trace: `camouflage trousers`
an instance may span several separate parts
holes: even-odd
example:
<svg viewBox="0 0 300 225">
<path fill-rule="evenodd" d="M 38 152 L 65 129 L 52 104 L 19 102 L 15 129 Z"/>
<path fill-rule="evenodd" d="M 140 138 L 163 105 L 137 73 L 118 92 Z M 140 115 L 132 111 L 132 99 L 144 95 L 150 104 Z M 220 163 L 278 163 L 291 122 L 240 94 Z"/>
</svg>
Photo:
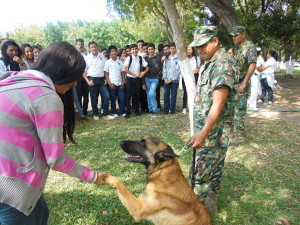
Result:
<svg viewBox="0 0 300 225">
<path fill-rule="evenodd" d="M 247 105 L 247 101 L 249 94 L 249 85 L 247 85 L 245 89 L 244 93 L 239 93 L 237 94 L 238 96 L 235 108 L 234 118 L 235 130 L 244 130 L 244 126 L 246 113 Z"/>
<path fill-rule="evenodd" d="M 200 201 L 204 202 L 207 196 L 207 193 L 210 192 L 217 194 L 217 192 L 220 188 L 222 174 L 222 170 L 224 163 L 228 147 L 221 147 L 218 146 L 214 147 L 203 147 L 199 149 L 196 149 L 195 162 L 195 166 L 194 170 L 191 166 L 190 174 L 190 178 L 192 181 L 194 177 L 194 191 Z M 194 171 L 194 175 L 193 172 Z"/>
</svg>

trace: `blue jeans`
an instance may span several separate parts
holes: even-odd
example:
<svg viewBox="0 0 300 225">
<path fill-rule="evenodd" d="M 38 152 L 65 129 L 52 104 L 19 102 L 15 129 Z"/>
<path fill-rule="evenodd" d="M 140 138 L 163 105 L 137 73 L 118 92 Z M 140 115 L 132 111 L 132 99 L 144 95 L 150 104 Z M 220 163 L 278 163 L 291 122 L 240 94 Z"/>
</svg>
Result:
<svg viewBox="0 0 300 225">
<path fill-rule="evenodd" d="M 273 102 L 273 92 L 272 88 L 268 86 L 267 78 L 265 78 L 261 79 L 261 81 L 262 92 L 261 99 L 263 103 L 266 96 L 266 92 L 268 92 L 268 100 L 272 102 Z"/>
<path fill-rule="evenodd" d="M 98 102 L 99 92 L 102 100 L 103 116 L 105 116 L 108 114 L 109 100 L 109 92 L 107 87 L 104 82 L 104 78 L 101 78 L 87 77 L 94 82 L 94 86 L 89 86 L 89 89 L 91 97 L 91 102 L 93 113 L 93 115 L 97 115 L 99 114 L 98 106 Z"/>
<path fill-rule="evenodd" d="M 156 91 L 158 85 L 159 79 L 151 78 L 145 78 L 146 86 L 147 90 L 146 88 L 147 95 L 148 107 L 149 112 L 151 112 L 156 113 L 157 111 Z"/>
<path fill-rule="evenodd" d="M 122 86 L 116 86 L 115 84 L 115 89 L 111 89 L 109 86 L 110 98 L 111 102 L 111 106 L 112 114 L 116 114 L 116 101 L 118 95 L 119 100 L 120 112 L 121 116 L 123 114 L 125 114 L 125 90 L 120 87 Z"/>
<path fill-rule="evenodd" d="M 84 115 L 82 110 L 81 105 L 79 101 L 79 98 L 78 98 L 76 86 L 73 86 L 73 94 L 75 105 L 80 116 L 81 117 L 85 116 Z"/>
<path fill-rule="evenodd" d="M 164 86 L 164 113 L 166 114 L 170 112 L 171 113 L 175 113 L 176 103 L 177 96 L 177 92 L 179 84 L 179 83 L 172 82 L 168 84 L 165 83 Z M 171 93 L 171 105 L 170 102 L 170 91 Z"/>
<path fill-rule="evenodd" d="M 47 223 L 49 216 L 49 210 L 47 205 L 42 195 L 41 197 L 38 201 L 33 211 L 27 216 L 21 212 L 14 208 L 6 204 L 2 203 L 0 203 L 0 224 L 3 225 L 47 225 Z"/>
</svg>

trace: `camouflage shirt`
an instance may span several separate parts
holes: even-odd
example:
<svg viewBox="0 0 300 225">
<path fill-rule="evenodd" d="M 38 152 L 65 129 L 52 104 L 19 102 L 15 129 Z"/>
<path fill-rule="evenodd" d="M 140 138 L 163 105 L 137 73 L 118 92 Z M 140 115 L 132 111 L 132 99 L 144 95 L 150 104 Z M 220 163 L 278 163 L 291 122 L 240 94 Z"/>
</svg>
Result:
<svg viewBox="0 0 300 225">
<path fill-rule="evenodd" d="M 249 66 L 252 63 L 256 63 L 257 61 L 257 52 L 255 47 L 253 43 L 247 40 L 246 40 L 242 43 L 241 43 L 235 51 L 235 58 L 237 61 L 240 71 L 240 76 L 242 77 L 246 76 Z"/>
<path fill-rule="evenodd" d="M 229 128 L 232 126 L 234 113 L 234 104 L 236 93 L 233 88 L 234 84 L 234 81 L 238 75 L 238 70 L 236 66 L 235 60 L 231 58 L 228 54 L 221 50 L 218 50 L 211 59 L 204 64 L 204 68 L 202 72 L 201 79 L 198 83 L 196 93 L 194 109 L 194 132 L 196 133 L 202 130 L 205 124 L 211 107 L 213 103 L 212 99 L 212 95 L 214 90 L 220 87 L 229 87 L 230 89 L 229 95 L 224 106 L 222 111 L 212 130 L 208 136 L 205 142 L 204 147 L 209 147 L 218 146 L 227 147 L 233 131 Z"/>
</svg>

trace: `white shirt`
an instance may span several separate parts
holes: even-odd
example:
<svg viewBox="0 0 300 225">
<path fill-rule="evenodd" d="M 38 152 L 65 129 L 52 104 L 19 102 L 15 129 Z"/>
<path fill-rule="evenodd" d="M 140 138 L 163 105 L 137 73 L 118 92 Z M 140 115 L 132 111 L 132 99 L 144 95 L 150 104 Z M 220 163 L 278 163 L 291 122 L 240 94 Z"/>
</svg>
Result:
<svg viewBox="0 0 300 225">
<path fill-rule="evenodd" d="M 0 76 L 5 73 L 7 72 L 7 68 L 2 60 L 0 60 Z M 10 65 L 7 66 L 10 67 Z M 9 68 L 8 69 L 9 71 Z"/>
<path fill-rule="evenodd" d="M 259 68 L 257 67 L 263 66 L 265 62 L 264 61 L 263 57 L 262 57 L 260 54 L 257 58 L 256 68 Z M 260 72 L 256 69 L 255 70 L 254 74 L 260 75 L 258 74 L 262 73 Z"/>
<path fill-rule="evenodd" d="M 274 73 L 276 70 L 276 60 L 272 57 L 268 59 L 264 65 L 264 67 L 269 66 L 267 69 L 262 72 L 262 78 L 266 78 L 268 75 L 269 74 L 274 75 Z"/>
<path fill-rule="evenodd" d="M 196 61 L 195 56 L 193 56 L 190 58 L 189 57 L 191 65 L 193 71 L 198 68 L 200 68 L 200 60 L 198 56 L 196 56 L 197 57 L 197 61 Z"/>
<path fill-rule="evenodd" d="M 87 74 L 87 76 L 96 77 L 104 77 L 104 68 L 106 60 L 106 59 L 102 53 L 98 53 L 98 55 L 97 56 L 93 56 L 93 54 L 91 53 L 85 57 L 86 65 L 85 71 Z"/>
<path fill-rule="evenodd" d="M 120 86 L 122 83 L 122 74 L 121 74 L 124 70 L 124 66 L 121 60 L 117 59 L 117 60 L 110 59 L 105 62 L 105 64 L 104 71 L 108 73 L 111 84 L 112 83 L 117 86 Z"/>
<path fill-rule="evenodd" d="M 128 70 L 135 74 L 139 74 L 140 72 L 141 67 L 140 64 L 140 60 L 139 56 L 133 56 L 132 54 L 132 62 L 130 66 L 130 68 L 128 68 Z M 131 56 L 128 56 L 125 61 L 124 65 L 128 67 L 129 67 L 130 57 Z M 142 56 L 142 67 L 146 67 L 148 64 Z M 129 74 L 127 74 L 127 76 L 133 78 L 138 78 Z"/>
</svg>

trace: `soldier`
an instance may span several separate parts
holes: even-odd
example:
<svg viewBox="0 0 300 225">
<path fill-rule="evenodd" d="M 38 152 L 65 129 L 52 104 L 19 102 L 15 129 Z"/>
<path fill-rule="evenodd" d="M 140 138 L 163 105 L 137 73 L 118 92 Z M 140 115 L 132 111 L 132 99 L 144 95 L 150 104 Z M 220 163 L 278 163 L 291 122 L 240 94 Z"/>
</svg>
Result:
<svg viewBox="0 0 300 225">
<path fill-rule="evenodd" d="M 201 57 L 205 62 L 201 75 L 201 81 L 198 82 L 194 109 L 194 135 L 191 140 L 190 143 L 194 149 L 193 162 L 190 175 L 194 191 L 201 202 L 202 201 L 210 213 L 213 214 L 217 212 L 217 207 L 216 202 L 217 192 L 220 188 L 222 169 L 229 143 L 230 136 L 232 135 L 232 129 L 234 112 L 233 103 L 235 94 L 233 88 L 234 80 L 237 75 L 238 71 L 235 64 L 235 60 L 231 58 L 228 54 L 221 50 L 216 28 L 213 26 L 201 26 L 195 30 L 194 36 L 194 40 L 189 47 L 196 47 Z"/>
<path fill-rule="evenodd" d="M 239 67 L 240 71 L 240 75 L 238 81 L 235 85 L 237 90 L 237 104 L 235 108 L 235 116 L 234 121 L 235 125 L 235 137 L 233 143 L 236 144 L 242 143 L 244 140 L 244 122 L 246 113 L 247 103 L 247 99 L 249 95 L 250 90 L 249 86 L 249 81 L 254 72 L 256 68 L 257 55 L 255 47 L 251 41 L 246 40 L 247 36 L 245 27 L 241 26 L 236 26 L 230 34 L 232 35 L 233 41 L 237 46 L 235 53 L 235 58 Z"/>
</svg>

